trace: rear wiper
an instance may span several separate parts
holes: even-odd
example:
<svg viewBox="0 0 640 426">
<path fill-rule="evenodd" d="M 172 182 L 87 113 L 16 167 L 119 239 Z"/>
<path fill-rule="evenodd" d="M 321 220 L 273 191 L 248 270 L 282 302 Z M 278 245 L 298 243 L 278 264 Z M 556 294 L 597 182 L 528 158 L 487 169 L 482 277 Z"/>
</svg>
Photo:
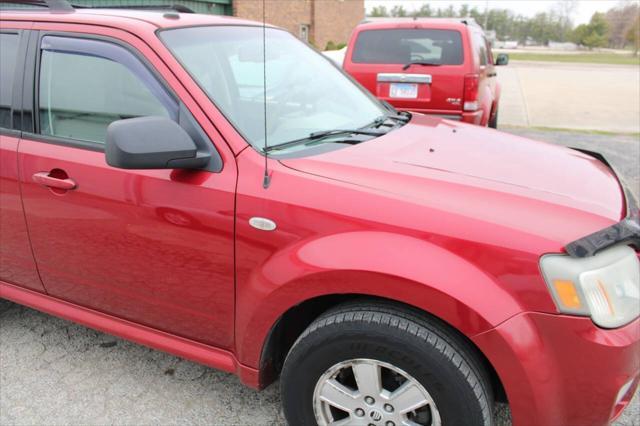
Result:
<svg viewBox="0 0 640 426">
<path fill-rule="evenodd" d="M 267 153 L 275 150 L 279 150 L 293 146 L 313 141 L 318 141 L 332 136 L 347 135 L 359 135 L 380 136 L 385 134 L 387 132 L 359 129 L 335 129 L 333 130 L 322 131 L 310 133 L 307 137 L 267 147 L 262 151 Z"/>
<path fill-rule="evenodd" d="M 430 66 L 439 66 L 442 64 L 429 62 L 423 61 L 413 61 L 408 63 L 403 66 L 402 70 L 406 70 L 413 65 Z"/>
</svg>

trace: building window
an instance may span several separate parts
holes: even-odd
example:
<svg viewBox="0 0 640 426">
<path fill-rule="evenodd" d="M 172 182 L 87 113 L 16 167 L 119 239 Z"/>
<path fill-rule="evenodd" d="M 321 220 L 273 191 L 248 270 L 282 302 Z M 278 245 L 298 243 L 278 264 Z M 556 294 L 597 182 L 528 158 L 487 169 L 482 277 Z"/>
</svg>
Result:
<svg viewBox="0 0 640 426">
<path fill-rule="evenodd" d="M 309 25 L 305 24 L 301 24 L 300 27 L 299 35 L 300 39 L 306 42 L 310 41 L 309 40 Z"/>
</svg>

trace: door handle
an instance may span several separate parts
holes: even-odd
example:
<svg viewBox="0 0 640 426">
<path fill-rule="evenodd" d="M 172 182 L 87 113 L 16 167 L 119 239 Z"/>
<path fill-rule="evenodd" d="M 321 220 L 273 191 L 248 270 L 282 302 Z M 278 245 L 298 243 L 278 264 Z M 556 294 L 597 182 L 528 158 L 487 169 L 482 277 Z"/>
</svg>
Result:
<svg viewBox="0 0 640 426">
<path fill-rule="evenodd" d="M 497 72 L 491 72 L 493 73 L 488 73 L 488 77 L 493 77 L 497 76 Z"/>
<path fill-rule="evenodd" d="M 33 180 L 37 183 L 48 187 L 60 189 L 65 190 L 70 190 L 75 189 L 77 185 L 75 181 L 69 178 L 58 178 L 50 176 L 50 172 L 39 172 L 32 175 Z"/>
</svg>

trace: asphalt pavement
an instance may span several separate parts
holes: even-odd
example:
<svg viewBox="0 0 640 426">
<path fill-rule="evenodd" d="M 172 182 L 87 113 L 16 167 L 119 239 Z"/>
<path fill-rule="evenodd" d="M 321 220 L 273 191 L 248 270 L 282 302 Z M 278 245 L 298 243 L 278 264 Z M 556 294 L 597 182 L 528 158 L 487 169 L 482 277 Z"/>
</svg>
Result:
<svg viewBox="0 0 640 426">
<path fill-rule="evenodd" d="M 0 425 L 71 425 L 75 426 L 114 425 L 284 425 L 277 383 L 260 392 L 244 387 L 235 376 L 221 372 L 32 310 L 0 299 Z M 581 147 L 602 152 L 634 187 L 637 194 L 640 189 L 640 140 L 633 136 L 603 135 L 566 132 L 551 132 L 512 128 L 506 128 L 511 132 L 564 145 Z M 619 426 L 640 426 L 640 399 L 636 393 L 634 401 L 614 425 Z M 500 405 L 496 414 L 497 426 L 510 425 L 508 409 Z"/>
<path fill-rule="evenodd" d="M 624 133 L 640 133 L 640 67 L 633 65 L 621 65 L 543 62 L 511 61 L 510 65 L 497 67 L 498 80 L 502 86 L 499 115 L 501 123 L 510 125 L 523 126 L 597 130 Z"/>
</svg>

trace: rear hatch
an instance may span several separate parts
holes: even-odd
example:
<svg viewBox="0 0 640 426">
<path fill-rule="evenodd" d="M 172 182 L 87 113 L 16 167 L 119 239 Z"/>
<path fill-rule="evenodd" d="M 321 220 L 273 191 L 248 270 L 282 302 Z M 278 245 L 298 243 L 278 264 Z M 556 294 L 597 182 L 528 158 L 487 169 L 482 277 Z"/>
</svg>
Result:
<svg viewBox="0 0 640 426">
<path fill-rule="evenodd" d="M 459 29 L 421 28 L 398 27 L 381 29 L 364 29 L 359 32 L 345 62 L 345 70 L 377 97 L 390 103 L 399 109 L 414 110 L 425 110 L 438 113 L 458 113 L 462 111 L 466 54 L 464 47 L 466 38 Z M 422 62 L 410 65 L 407 69 L 406 65 L 413 62 Z"/>
</svg>

